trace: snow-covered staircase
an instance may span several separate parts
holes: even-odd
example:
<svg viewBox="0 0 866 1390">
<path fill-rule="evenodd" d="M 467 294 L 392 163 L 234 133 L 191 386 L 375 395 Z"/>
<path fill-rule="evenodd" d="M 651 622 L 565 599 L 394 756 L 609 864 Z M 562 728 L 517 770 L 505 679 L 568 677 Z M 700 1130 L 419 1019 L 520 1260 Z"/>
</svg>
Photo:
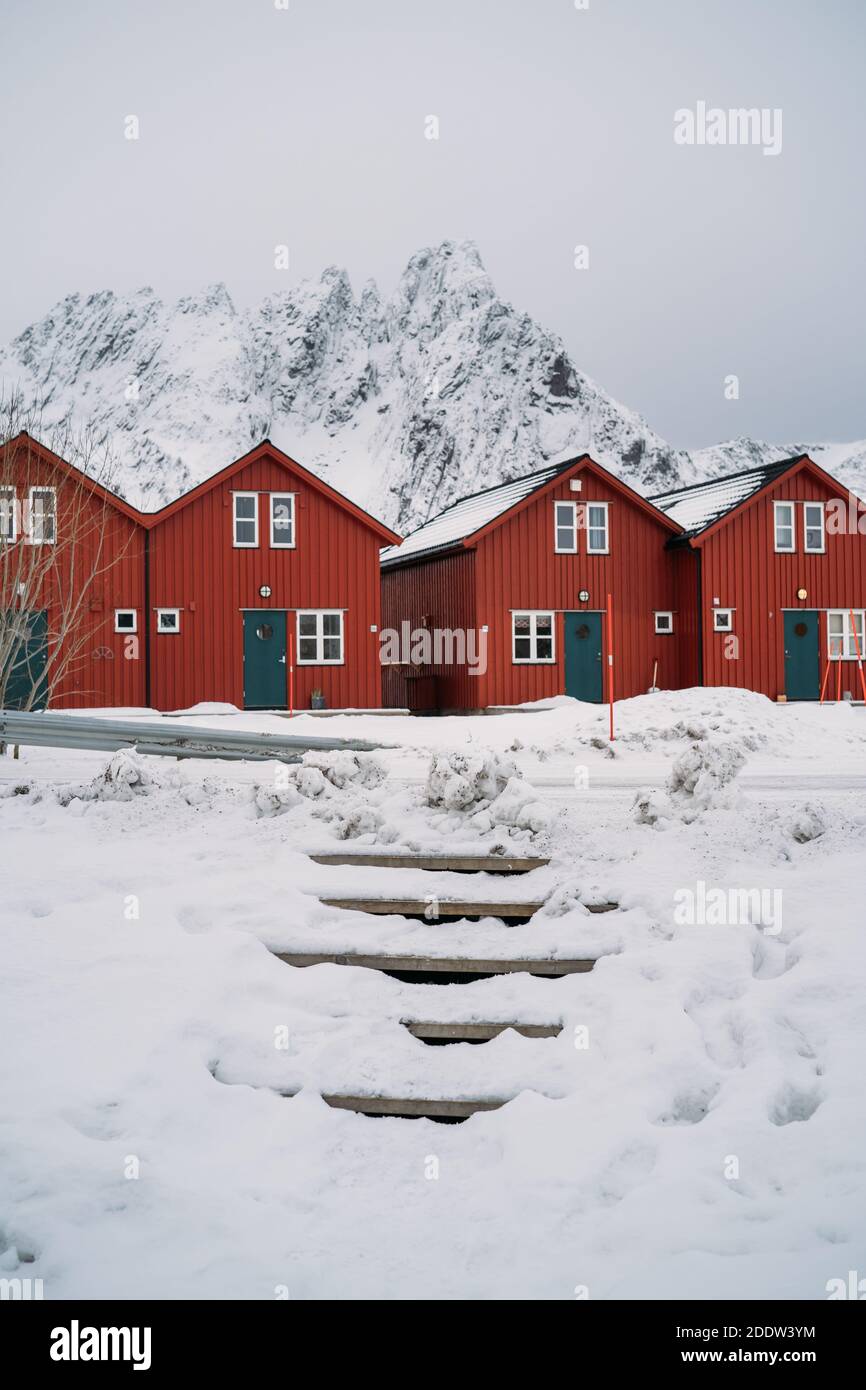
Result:
<svg viewBox="0 0 866 1390">
<path fill-rule="evenodd" d="M 438 985 L 469 984 L 496 976 L 523 975 L 553 979 L 589 972 L 595 964 L 595 956 L 566 954 L 546 941 L 533 950 L 533 917 L 544 906 L 545 897 L 520 880 L 547 865 L 547 860 L 462 855 L 458 857 L 336 852 L 309 856 L 323 866 L 358 867 L 360 881 L 364 870 L 410 870 L 411 892 L 383 894 L 381 872 L 375 876 L 376 894 L 329 893 L 319 897 L 322 904 L 346 914 L 347 924 L 367 918 L 391 918 L 410 931 L 401 946 L 370 950 L 368 941 L 361 941 L 357 950 L 276 950 L 279 959 L 297 968 L 326 964 L 361 967 L 421 986 L 430 997 L 429 1007 L 401 1020 L 404 1028 L 423 1044 L 486 1043 L 511 1030 L 516 1045 L 529 1047 L 557 1037 L 562 1030 L 562 1019 L 480 1018 L 467 1007 L 468 1017 L 454 1017 L 454 1008 L 437 1010 Z M 477 1112 L 497 1109 L 513 1098 L 512 1094 L 465 1094 L 460 1084 L 453 1094 L 439 1095 L 440 1085 L 430 1087 L 430 1094 L 400 1093 L 383 1084 L 380 1092 L 322 1094 L 328 1105 L 369 1115 L 459 1122 Z M 500 890 L 494 894 L 485 877 L 491 873 L 517 882 L 507 896 Z M 464 874 L 466 887 L 458 894 L 443 891 L 443 874 Z M 429 943 L 440 927 L 447 940 L 456 930 L 460 944 L 443 948 Z M 586 905 L 592 912 L 616 911 L 617 903 L 601 902 Z M 431 892 L 418 893 L 418 872 L 430 876 Z"/>
</svg>

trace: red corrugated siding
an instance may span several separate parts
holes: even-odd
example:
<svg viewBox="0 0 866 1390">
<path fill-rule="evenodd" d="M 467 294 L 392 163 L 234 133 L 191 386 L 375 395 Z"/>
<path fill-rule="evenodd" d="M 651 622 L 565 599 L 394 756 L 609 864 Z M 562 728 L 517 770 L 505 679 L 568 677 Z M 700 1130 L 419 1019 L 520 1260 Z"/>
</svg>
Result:
<svg viewBox="0 0 866 1390">
<path fill-rule="evenodd" d="M 142 557 L 144 530 L 105 497 L 85 492 L 81 484 L 51 461 L 33 440 L 19 445 L 4 469 L 4 480 L 14 481 L 19 498 L 32 486 L 54 487 L 57 495 L 57 570 L 48 576 L 45 590 L 29 606 L 48 609 L 48 635 L 59 632 L 58 588 L 68 594 L 78 575 L 95 575 L 88 585 L 78 621 L 73 653 L 51 696 L 52 708 L 143 706 L 145 679 L 142 633 L 144 590 Z M 138 612 L 138 643 L 114 631 L 114 608 L 135 608 Z M 69 539 L 69 528 L 74 525 L 79 539 L 73 544 Z M 0 602 L 15 603 L 15 595 L 1 594 Z"/>
<path fill-rule="evenodd" d="M 380 624 L 379 551 L 381 540 L 372 530 L 277 461 L 262 456 L 154 526 L 151 532 L 151 603 L 152 701 L 160 709 L 181 708 L 200 701 L 224 701 L 243 706 L 243 609 L 344 609 L 345 660 L 342 666 L 295 666 L 295 707 L 309 707 L 311 690 L 322 688 L 329 707 L 379 707 L 381 700 L 377 634 L 369 629 Z M 232 493 L 236 491 L 282 491 L 296 492 L 296 547 L 290 551 L 269 548 L 267 498 L 260 498 L 259 548 L 235 549 L 232 542 Z M 181 632 L 177 635 L 157 634 L 155 609 L 162 607 L 181 607 Z M 259 588 L 267 584 L 272 590 L 269 599 L 260 598 Z M 294 630 L 294 612 L 288 612 L 289 630 Z"/>
<path fill-rule="evenodd" d="M 561 616 L 557 620 L 556 663 L 549 665 L 515 665 L 512 660 L 511 609 L 604 610 L 608 592 L 612 594 L 617 699 L 644 693 L 651 683 L 654 659 L 659 661 L 657 684 L 664 689 L 680 686 L 682 634 L 677 630 L 672 638 L 654 634 L 654 610 L 675 610 L 678 604 L 674 565 L 664 548 L 671 531 L 613 487 L 588 464 L 582 468 L 583 488 L 579 495 L 570 491 L 568 478 L 481 539 L 476 547 L 477 621 L 489 625 L 487 677 L 481 682 L 485 705 L 511 704 L 563 694 L 565 683 Z M 554 553 L 553 501 L 609 502 L 609 554 L 605 556 L 565 555 Z M 584 588 L 591 594 L 588 603 L 580 604 L 577 594 Z M 586 547 L 583 533 L 577 542 L 582 553 Z"/>
<path fill-rule="evenodd" d="M 474 553 L 464 551 L 382 572 L 382 627 L 401 632 L 401 624 L 408 621 L 411 632 L 425 626 L 429 628 L 475 630 Z M 436 706 L 443 709 L 481 708 L 480 678 L 470 676 L 466 666 L 432 666 L 435 683 L 431 696 Z M 389 707 L 418 707 L 413 688 L 417 682 L 410 682 L 399 671 L 383 668 L 383 701 Z"/>
<path fill-rule="evenodd" d="M 847 504 L 848 496 L 805 468 L 794 476 L 782 479 L 754 503 L 732 518 L 703 543 L 704 684 L 750 688 L 774 698 L 785 691 L 783 610 L 790 609 L 863 608 L 866 604 L 866 535 L 827 533 L 824 555 L 803 554 L 802 511 L 797 509 L 797 554 L 778 554 L 774 550 L 773 501 L 842 500 Z M 713 598 L 719 598 L 719 606 L 735 608 L 734 633 L 739 640 L 736 658 L 725 657 L 725 635 L 712 631 Z M 856 691 L 860 684 L 853 663 L 845 663 L 843 688 Z M 822 668 L 826 657 L 826 619 L 822 613 L 819 624 Z M 796 590 L 806 588 L 808 598 L 799 601 Z"/>
<path fill-rule="evenodd" d="M 675 604 L 674 623 L 678 641 L 679 665 L 679 684 L 683 689 L 700 684 L 698 612 L 698 557 L 695 551 L 683 546 L 676 546 L 667 551 L 675 579 Z"/>
</svg>

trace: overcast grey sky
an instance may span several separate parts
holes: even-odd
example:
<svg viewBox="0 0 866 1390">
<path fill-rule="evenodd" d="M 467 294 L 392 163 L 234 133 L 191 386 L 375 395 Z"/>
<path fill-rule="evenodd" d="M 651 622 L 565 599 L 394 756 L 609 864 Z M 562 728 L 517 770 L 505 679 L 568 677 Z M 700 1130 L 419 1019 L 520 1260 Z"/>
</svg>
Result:
<svg viewBox="0 0 866 1390">
<path fill-rule="evenodd" d="M 413 250 L 446 238 L 475 238 L 500 294 L 562 336 L 576 363 L 676 445 L 694 447 L 742 433 L 779 441 L 866 438 L 864 322 L 866 235 L 866 0 L 590 0 L 586 11 L 569 0 L 291 0 L 285 10 L 261 0 L 0 0 L 2 250 L 1 341 L 18 332 L 68 292 L 150 286 L 170 298 L 222 279 L 240 306 L 333 263 L 347 266 L 356 287 L 372 275 L 387 294 Z M 673 112 L 699 103 L 782 109 L 782 153 L 768 158 L 759 147 L 677 146 Z M 740 377 L 740 400 L 726 401 L 722 383 L 729 372 Z M 290 246 L 291 271 L 275 271 L 273 247 Z M 140 120 L 140 140 L 124 139 L 124 117 Z M 589 246 L 589 269 L 573 268 L 577 244 Z M 440 139 L 425 139 L 425 116 L 439 117 Z"/>
</svg>

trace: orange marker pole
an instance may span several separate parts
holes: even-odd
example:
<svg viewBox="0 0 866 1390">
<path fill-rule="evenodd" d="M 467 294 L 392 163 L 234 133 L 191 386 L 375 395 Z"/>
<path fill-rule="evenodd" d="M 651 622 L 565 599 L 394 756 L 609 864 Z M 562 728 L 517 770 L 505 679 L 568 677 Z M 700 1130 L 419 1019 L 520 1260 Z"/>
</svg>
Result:
<svg viewBox="0 0 866 1390">
<path fill-rule="evenodd" d="M 849 610 L 849 615 L 857 653 L 858 668 L 860 677 L 861 687 L 863 694 L 864 702 L 866 702 L 866 676 L 864 676 L 863 663 L 863 659 L 858 635 L 854 620 L 853 610 Z"/>
<path fill-rule="evenodd" d="M 607 621 L 609 692 L 609 733 L 610 741 L 614 741 L 614 675 L 613 634 L 612 601 L 610 593 L 607 597 Z"/>
<path fill-rule="evenodd" d="M 819 703 L 824 703 L 825 698 L 825 694 L 831 667 L 831 662 L 829 656 L 828 657 L 821 689 Z"/>
<path fill-rule="evenodd" d="M 841 649 L 837 663 L 836 697 L 837 702 L 841 701 L 841 689 L 842 679 L 841 675 L 843 656 L 843 652 Z"/>
</svg>

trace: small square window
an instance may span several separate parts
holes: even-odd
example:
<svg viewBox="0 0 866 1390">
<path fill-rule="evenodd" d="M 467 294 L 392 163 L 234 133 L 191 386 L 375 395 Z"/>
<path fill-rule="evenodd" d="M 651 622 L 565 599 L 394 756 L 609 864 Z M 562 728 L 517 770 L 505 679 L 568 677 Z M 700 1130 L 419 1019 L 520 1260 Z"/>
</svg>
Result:
<svg viewBox="0 0 866 1390">
<path fill-rule="evenodd" d="M 114 629 L 116 633 L 135 633 L 137 630 L 137 610 L 133 609 L 117 609 L 115 612 L 115 618 Z"/>
<path fill-rule="evenodd" d="M 235 548 L 256 548 L 258 544 L 258 493 L 233 493 L 233 544 Z"/>
<path fill-rule="evenodd" d="M 655 621 L 655 634 L 671 634 L 673 631 L 673 613 L 670 611 L 656 611 L 654 615 Z"/>
<path fill-rule="evenodd" d="M 795 549 L 794 512 L 794 503 L 786 502 L 775 502 L 774 507 L 774 519 L 775 551 L 782 553 L 792 553 Z"/>
<path fill-rule="evenodd" d="M 516 612 L 512 614 L 512 657 L 514 663 L 551 663 L 554 659 L 554 614 L 549 612 Z"/>
<path fill-rule="evenodd" d="M 308 611 L 297 613 L 298 663 L 314 665 L 343 664 L 344 656 L 343 613 L 339 611 Z"/>
<path fill-rule="evenodd" d="M 17 506 L 15 490 L 12 486 L 1 486 L 0 491 L 0 541 L 14 542 L 17 534 L 16 524 L 17 516 Z"/>
<path fill-rule="evenodd" d="M 270 498 L 270 517 L 271 535 L 270 540 L 271 548 L 294 548 L 295 542 L 295 528 L 294 524 L 295 510 L 295 499 L 293 494 L 281 494 L 271 493 Z"/>
<path fill-rule="evenodd" d="M 608 525 L 608 503 L 588 503 L 585 509 L 585 521 L 587 532 L 587 554 L 606 554 L 609 550 Z"/>
<path fill-rule="evenodd" d="M 167 634 L 177 634 L 180 630 L 180 610 L 175 608 L 173 609 L 157 609 L 157 629 L 158 633 Z"/>
<path fill-rule="evenodd" d="M 29 494 L 29 542 L 34 545 L 54 544 L 56 540 L 56 494 L 54 488 L 40 488 L 32 487 Z"/>
<path fill-rule="evenodd" d="M 555 553 L 577 553 L 577 531 L 576 504 L 572 502 L 566 502 L 556 501 L 554 507 Z"/>
<path fill-rule="evenodd" d="M 728 608 L 715 608 L 713 611 L 713 623 L 714 631 L 719 632 L 731 632 L 733 628 L 733 610 Z"/>
<path fill-rule="evenodd" d="M 823 553 L 825 548 L 824 503 L 812 503 L 806 502 L 804 506 L 804 548 L 806 553 Z"/>
</svg>

